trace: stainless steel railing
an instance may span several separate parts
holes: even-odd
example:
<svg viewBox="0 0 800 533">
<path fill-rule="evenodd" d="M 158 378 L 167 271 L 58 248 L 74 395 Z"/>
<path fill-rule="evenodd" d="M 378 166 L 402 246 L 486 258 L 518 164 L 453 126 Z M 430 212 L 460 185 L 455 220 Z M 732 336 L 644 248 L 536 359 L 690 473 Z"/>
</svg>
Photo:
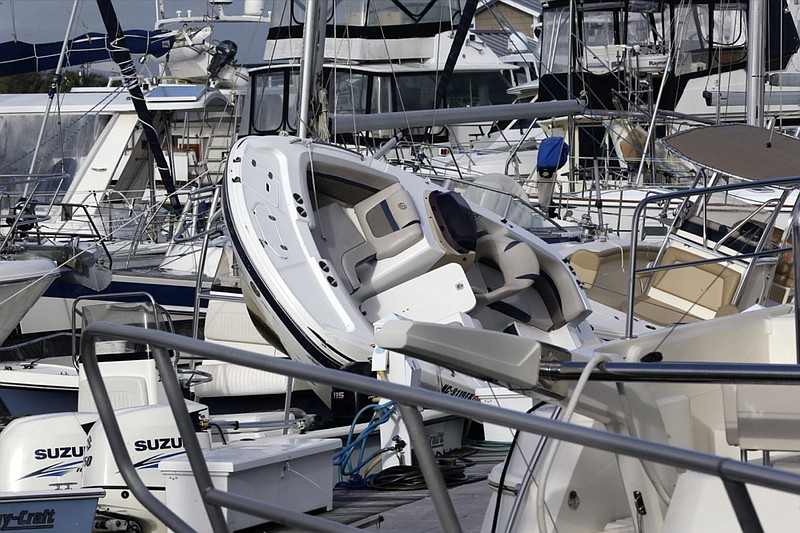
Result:
<svg viewBox="0 0 800 533">
<path fill-rule="evenodd" d="M 352 527 L 272 506 L 242 496 L 229 494 L 214 488 L 183 398 L 174 369 L 166 352 L 169 348 L 248 367 L 392 399 L 405 407 L 420 406 L 602 450 L 714 476 L 721 479 L 742 526 L 755 524 L 760 531 L 759 518 L 744 484 L 748 483 L 800 495 L 800 475 L 659 443 L 557 421 L 441 394 L 437 392 L 385 382 L 365 376 L 319 367 L 222 346 L 165 332 L 122 325 L 98 322 L 90 325 L 83 333 L 81 343 L 85 372 L 116 462 L 125 481 L 137 499 L 170 529 L 180 532 L 192 530 L 178 516 L 152 495 L 137 474 L 126 448 L 106 389 L 102 381 L 94 348 L 94 339 L 99 336 L 137 341 L 161 348 L 153 351 L 162 381 L 214 532 L 228 530 L 220 507 L 225 507 L 291 526 L 317 531 L 356 531 Z M 443 527 L 447 531 L 461 531 L 439 470 L 423 459 L 420 463 Z M 419 457 L 434 457 L 415 409 L 404 409 L 413 445 Z"/>
</svg>

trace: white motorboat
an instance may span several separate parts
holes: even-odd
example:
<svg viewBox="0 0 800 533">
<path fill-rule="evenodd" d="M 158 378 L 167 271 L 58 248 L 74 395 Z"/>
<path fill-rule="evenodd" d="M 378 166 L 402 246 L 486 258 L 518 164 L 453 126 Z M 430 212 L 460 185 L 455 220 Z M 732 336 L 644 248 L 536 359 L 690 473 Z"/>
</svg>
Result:
<svg viewBox="0 0 800 533">
<path fill-rule="evenodd" d="M 201 371 L 175 367 L 179 355 L 175 350 L 166 355 L 171 377 L 158 370 L 150 344 L 103 337 L 91 343 L 101 379 L 92 383 L 83 366 L 64 365 L 59 377 L 68 384 L 73 397 L 41 414 L 15 417 L 0 431 L 0 461 L 5 465 L 0 476 L 0 492 L 6 500 L 67 501 L 91 493 L 95 497 L 82 508 L 82 516 L 90 516 L 95 529 L 119 528 L 147 532 L 165 532 L 170 522 L 154 518 L 147 504 L 133 497 L 114 455 L 119 445 L 134 462 L 133 470 L 162 503 L 198 531 L 210 528 L 206 514 L 199 513 L 193 467 L 186 463 L 184 442 L 167 401 L 164 380 L 178 377 L 179 385 L 187 390 L 211 377 Z M 333 495 L 332 454 L 342 445 L 339 439 L 298 436 L 304 422 L 294 416 L 296 412 L 263 412 L 211 417 L 205 405 L 186 400 L 186 408 L 207 467 L 223 479 L 227 489 L 299 512 L 331 508 Z M 83 306 L 84 323 L 115 320 L 147 329 L 162 328 L 163 310 L 153 313 L 153 299 L 147 305 L 136 303 Z M 112 440 L 99 417 L 95 394 L 100 385 L 107 392 L 116 424 L 125 428 L 119 441 Z M 25 368 L 7 368 L 2 372 L 35 377 L 54 385 L 52 364 L 32 364 Z M 222 515 L 229 528 L 238 529 L 263 524 L 265 520 L 226 511 Z M 58 515 L 66 514 L 65 503 L 58 503 Z M 252 489 L 255 482 L 263 489 Z M 35 391 L 28 391 L 31 400 Z"/>
<path fill-rule="evenodd" d="M 337 147 L 285 136 L 244 138 L 234 146 L 224 182 L 225 217 L 239 262 L 244 298 L 255 323 L 269 340 L 292 358 L 331 368 L 368 364 L 372 356 L 375 323 L 392 314 L 429 322 L 459 322 L 468 326 L 515 333 L 565 347 L 575 347 L 594 338 L 585 321 L 590 309 L 570 269 L 544 242 L 487 209 L 466 203 L 461 196 L 392 166 Z M 442 369 L 435 371 L 428 386 L 463 395 L 463 384 L 450 383 L 451 373 Z M 327 391 L 319 390 L 322 400 L 329 398 Z"/>
<path fill-rule="evenodd" d="M 800 140 L 763 129 L 742 125 L 719 125 L 690 130 L 661 139 L 666 147 L 697 165 L 699 174 L 712 177 L 707 188 L 700 186 L 684 191 L 667 191 L 644 198 L 637 208 L 637 230 L 626 244 L 598 241 L 584 244 L 566 243 L 559 247 L 578 275 L 593 304 L 592 322 L 598 335 L 605 339 L 632 335 L 629 313 L 633 313 L 638 334 L 649 329 L 668 327 L 740 312 L 750 308 L 788 302 L 794 297 L 794 283 L 787 217 L 774 207 L 786 205 L 793 199 L 796 204 L 797 168 L 800 163 Z M 675 203 L 677 213 L 661 241 L 640 240 L 642 218 L 659 205 Z M 765 197 L 760 203 L 743 202 L 739 193 L 756 189 Z M 636 257 L 634 273 L 631 252 Z M 631 283 L 632 273 L 638 278 Z"/>
</svg>

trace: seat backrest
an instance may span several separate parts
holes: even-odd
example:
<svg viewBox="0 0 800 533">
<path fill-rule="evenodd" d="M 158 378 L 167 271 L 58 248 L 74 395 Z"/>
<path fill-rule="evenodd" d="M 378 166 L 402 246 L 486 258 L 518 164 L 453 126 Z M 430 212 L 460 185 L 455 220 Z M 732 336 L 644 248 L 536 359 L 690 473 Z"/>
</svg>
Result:
<svg viewBox="0 0 800 533">
<path fill-rule="evenodd" d="M 332 202 L 317 209 L 316 218 L 321 231 L 317 235 L 324 235 L 324 243 L 318 242 L 319 248 L 325 257 L 331 261 L 350 286 L 349 289 L 351 293 L 359 287 L 360 283 L 356 272 L 356 268 L 358 264 L 369 259 L 375 255 L 374 247 L 367 242 L 352 220 L 346 213 L 343 207 L 337 203 Z"/>
<path fill-rule="evenodd" d="M 486 291 L 477 288 L 476 297 L 478 305 L 487 305 L 496 302 L 531 286 L 539 276 L 539 263 L 535 252 L 527 243 L 504 236 L 498 235 L 484 235 L 477 240 L 477 261 L 493 264 L 500 270 L 503 278 L 503 285 L 498 287 L 487 287 Z"/>
<path fill-rule="evenodd" d="M 740 273 L 722 264 L 712 263 L 700 265 L 681 267 L 656 273 L 651 284 L 651 291 L 656 290 L 686 301 L 693 306 L 694 311 L 698 311 L 697 306 L 704 308 L 712 312 L 712 316 L 722 307 L 733 303 L 733 298 L 741 280 Z M 670 247 L 665 252 L 660 265 L 664 266 L 702 260 L 703 258 L 692 253 L 678 248 Z"/>
<path fill-rule="evenodd" d="M 113 408 L 117 409 L 162 403 L 167 400 L 153 359 L 144 360 L 105 362 L 100 363 L 100 371 Z M 83 412 L 96 412 L 96 405 L 87 380 L 83 378 L 79 381 L 78 400 L 78 411 Z"/>
<path fill-rule="evenodd" d="M 800 451 L 800 417 L 796 408 L 800 400 L 800 389 L 796 385 L 754 384 L 722 385 L 726 440 L 730 444 L 748 450 L 785 451 Z"/>
<path fill-rule="evenodd" d="M 423 235 L 418 212 L 409 193 L 399 184 L 394 184 L 369 197 L 355 205 L 354 209 L 362 230 L 367 241 L 374 247 L 376 260 L 392 257 L 421 239 Z"/>
</svg>

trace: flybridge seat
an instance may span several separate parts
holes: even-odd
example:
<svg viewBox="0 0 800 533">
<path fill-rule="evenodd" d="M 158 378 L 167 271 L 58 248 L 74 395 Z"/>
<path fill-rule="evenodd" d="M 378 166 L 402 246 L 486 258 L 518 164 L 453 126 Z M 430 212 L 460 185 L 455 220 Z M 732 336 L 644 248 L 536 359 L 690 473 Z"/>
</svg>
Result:
<svg viewBox="0 0 800 533">
<path fill-rule="evenodd" d="M 690 322 L 734 313 L 739 310 L 733 305 L 733 298 L 741 279 L 740 273 L 722 264 L 710 263 L 675 268 L 656 272 L 647 293 L 638 299 L 634 307 L 635 316 L 656 324 L 665 325 L 683 322 Z M 669 247 L 665 252 L 661 262 L 662 266 L 673 265 L 702 260 L 703 258 L 683 249 Z"/>
</svg>

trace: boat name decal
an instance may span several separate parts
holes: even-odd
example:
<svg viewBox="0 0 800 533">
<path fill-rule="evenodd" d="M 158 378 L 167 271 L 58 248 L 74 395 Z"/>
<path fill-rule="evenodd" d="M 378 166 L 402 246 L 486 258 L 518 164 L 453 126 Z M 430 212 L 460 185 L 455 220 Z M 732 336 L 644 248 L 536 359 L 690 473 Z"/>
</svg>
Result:
<svg viewBox="0 0 800 533">
<path fill-rule="evenodd" d="M 145 439 L 134 441 L 134 449 L 139 452 L 151 450 L 179 449 L 183 448 L 182 439 L 179 437 L 175 438 L 167 438 Z"/>
<path fill-rule="evenodd" d="M 43 528 L 52 529 L 55 523 L 55 517 L 56 513 L 55 509 L 47 508 L 38 511 L 31 511 L 27 509 L 21 509 L 18 514 L 10 513 L 0 513 L 0 531 L 14 531 L 39 529 Z"/>
<path fill-rule="evenodd" d="M 476 397 L 474 393 L 469 391 L 458 388 L 451 385 L 446 384 L 442 386 L 441 392 L 455 397 L 469 399 L 475 399 Z"/>
<path fill-rule="evenodd" d="M 60 447 L 40 449 L 34 450 L 34 458 L 37 460 L 67 458 L 75 458 L 82 457 L 85 450 L 84 446 L 69 446 L 67 447 Z"/>
</svg>

